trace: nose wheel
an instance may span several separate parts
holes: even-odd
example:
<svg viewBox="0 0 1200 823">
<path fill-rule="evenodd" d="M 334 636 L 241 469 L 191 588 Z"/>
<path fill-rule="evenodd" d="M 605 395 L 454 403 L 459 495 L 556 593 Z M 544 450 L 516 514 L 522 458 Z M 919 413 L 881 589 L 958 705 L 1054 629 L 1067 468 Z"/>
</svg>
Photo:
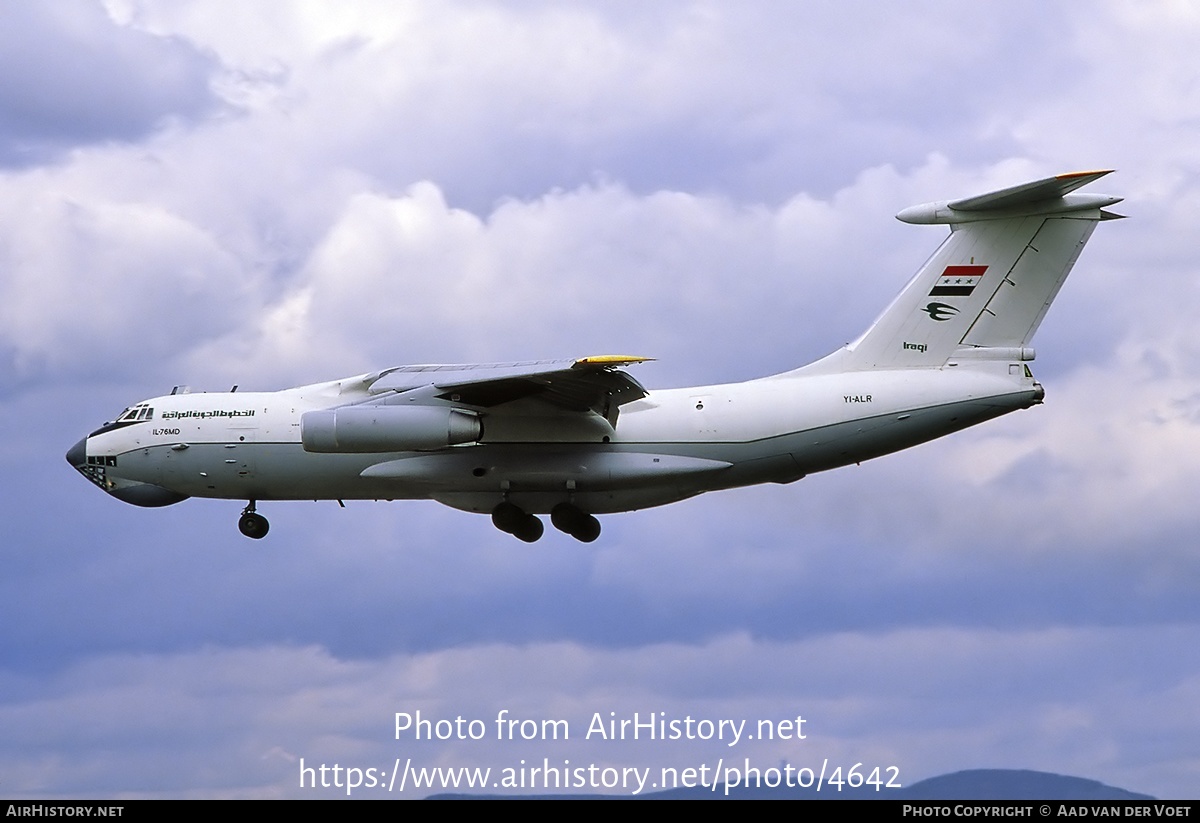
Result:
<svg viewBox="0 0 1200 823">
<path fill-rule="evenodd" d="M 255 506 L 255 501 L 251 500 L 243 511 L 238 522 L 238 528 L 244 536 L 254 539 L 260 539 L 266 536 L 269 530 L 269 521 L 261 515 L 256 513 Z"/>
</svg>

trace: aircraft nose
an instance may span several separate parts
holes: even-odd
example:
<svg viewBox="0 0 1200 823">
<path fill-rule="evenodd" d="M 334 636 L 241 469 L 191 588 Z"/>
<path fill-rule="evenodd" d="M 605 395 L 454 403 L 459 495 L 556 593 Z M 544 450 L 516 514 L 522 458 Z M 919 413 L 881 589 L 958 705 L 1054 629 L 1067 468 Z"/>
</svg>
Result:
<svg viewBox="0 0 1200 823">
<path fill-rule="evenodd" d="M 65 456 L 68 463 L 72 466 L 78 468 L 82 466 L 86 463 L 86 449 L 87 439 L 86 436 L 69 449 Z"/>
</svg>

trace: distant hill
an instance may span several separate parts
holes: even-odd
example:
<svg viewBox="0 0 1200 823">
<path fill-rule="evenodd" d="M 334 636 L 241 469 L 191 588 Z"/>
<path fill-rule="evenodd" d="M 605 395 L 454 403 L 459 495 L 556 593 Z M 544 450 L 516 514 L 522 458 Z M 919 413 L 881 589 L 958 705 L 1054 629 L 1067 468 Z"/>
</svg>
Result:
<svg viewBox="0 0 1200 823">
<path fill-rule="evenodd" d="M 1150 801 L 1155 797 L 1110 786 L 1093 780 L 1029 770 L 1016 770 L 982 769 L 962 771 L 927 779 L 913 784 L 901 799 L 924 800 L 965 800 L 988 799 L 1023 800 L 1127 800 Z"/>
<path fill-rule="evenodd" d="M 720 786 L 716 791 L 700 787 L 651 793 L 634 798 L 624 795 L 547 795 L 501 794 L 491 795 L 439 794 L 429 799 L 603 799 L 807 799 L 815 800 L 868 799 L 939 801 L 947 800 L 1110 800 L 1149 801 L 1155 798 L 1082 778 L 1029 770 L 979 769 L 961 771 L 927 779 L 899 789 L 877 792 L 872 788 L 846 789 L 839 793 L 826 787 L 819 793 L 813 788 L 732 788 L 727 797 Z"/>
</svg>

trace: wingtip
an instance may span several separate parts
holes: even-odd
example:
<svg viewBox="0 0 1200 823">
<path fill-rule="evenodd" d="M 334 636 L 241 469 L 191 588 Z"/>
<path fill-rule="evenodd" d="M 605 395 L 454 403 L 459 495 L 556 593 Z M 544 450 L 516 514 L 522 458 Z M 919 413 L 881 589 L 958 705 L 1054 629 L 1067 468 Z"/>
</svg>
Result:
<svg viewBox="0 0 1200 823">
<path fill-rule="evenodd" d="M 1055 175 L 1055 179 L 1062 180 L 1068 180 L 1086 177 L 1097 179 L 1108 174 L 1113 173 L 1117 169 L 1099 169 L 1095 170 L 1091 170 L 1071 172 Z"/>
<path fill-rule="evenodd" d="M 579 358 L 574 361 L 572 367 L 597 366 L 619 366 L 651 361 L 655 359 L 650 357 L 625 355 L 598 355 Z"/>
</svg>

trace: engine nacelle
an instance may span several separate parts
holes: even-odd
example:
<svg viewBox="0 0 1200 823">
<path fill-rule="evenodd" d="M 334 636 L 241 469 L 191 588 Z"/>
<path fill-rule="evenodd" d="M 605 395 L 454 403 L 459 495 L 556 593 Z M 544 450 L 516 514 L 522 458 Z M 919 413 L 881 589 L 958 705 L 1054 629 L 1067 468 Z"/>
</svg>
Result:
<svg viewBox="0 0 1200 823">
<path fill-rule="evenodd" d="M 321 453 L 364 453 L 433 450 L 479 440 L 482 435 L 482 425 L 479 417 L 472 413 L 447 407 L 429 406 L 392 406 L 352 406 L 304 413 L 301 417 L 301 439 L 305 451 Z"/>
</svg>

